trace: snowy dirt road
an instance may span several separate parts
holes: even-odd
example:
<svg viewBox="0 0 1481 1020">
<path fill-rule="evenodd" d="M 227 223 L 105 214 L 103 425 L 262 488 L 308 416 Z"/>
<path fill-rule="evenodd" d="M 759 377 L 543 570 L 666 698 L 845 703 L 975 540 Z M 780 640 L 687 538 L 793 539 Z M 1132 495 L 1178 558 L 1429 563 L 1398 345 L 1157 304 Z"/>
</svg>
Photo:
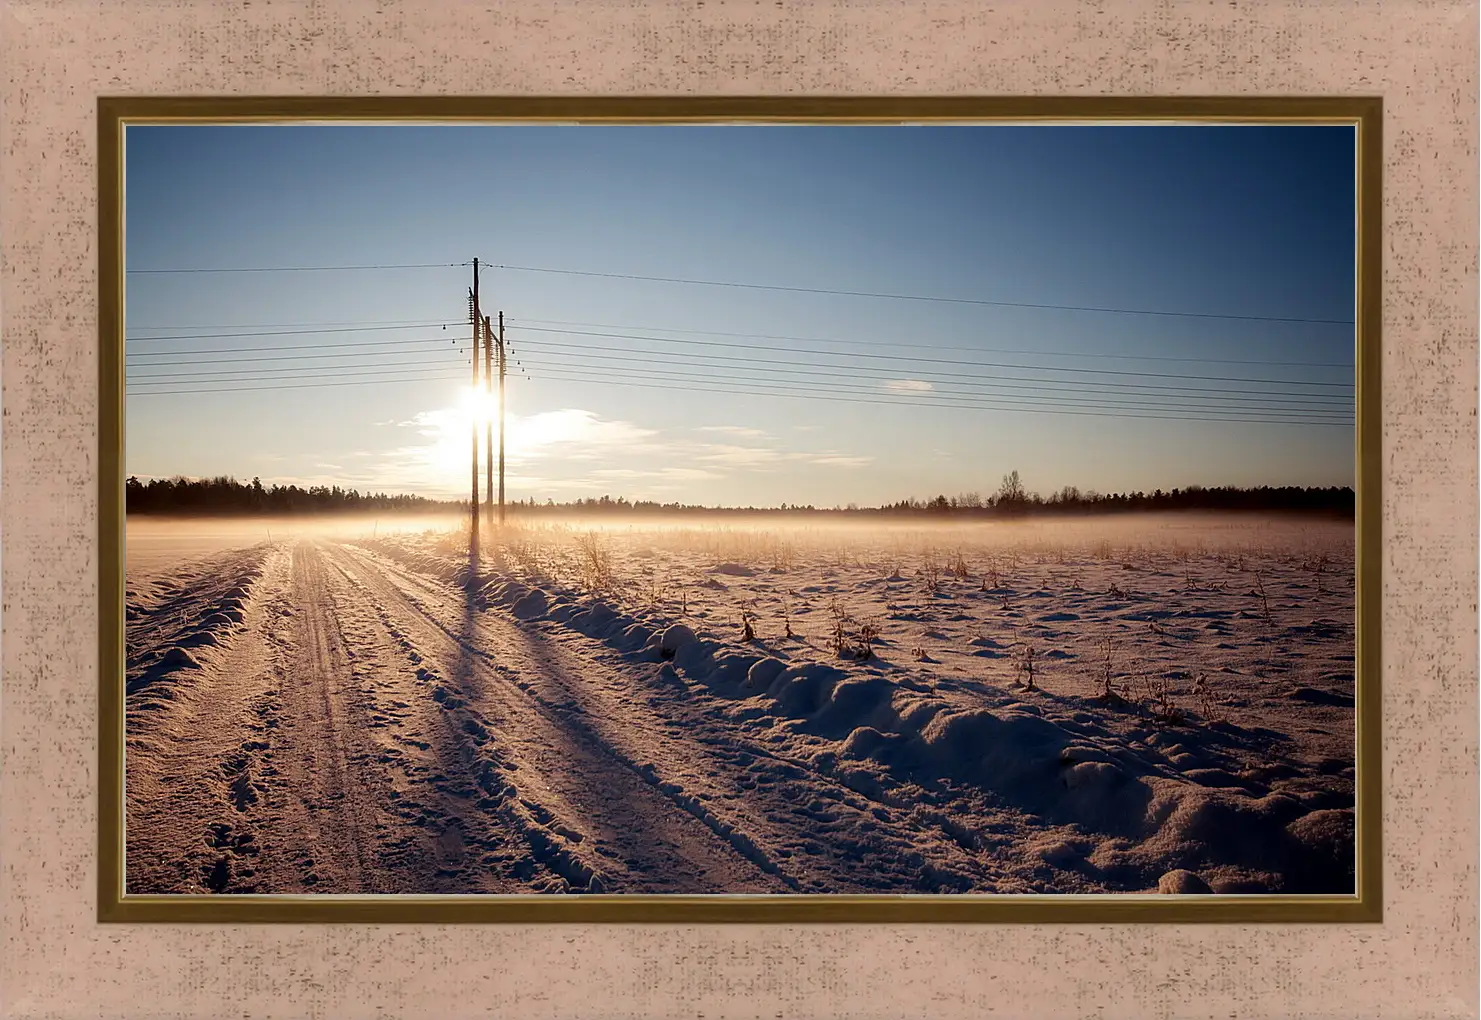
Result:
<svg viewBox="0 0 1481 1020">
<path fill-rule="evenodd" d="M 599 700 L 584 705 L 568 694 L 592 667 L 468 603 L 467 597 L 369 561 L 365 552 L 318 539 L 231 555 L 226 562 L 259 574 L 253 599 L 223 614 L 215 585 L 139 613 L 163 639 L 171 617 L 195 639 L 170 643 L 172 698 L 130 703 L 128 885 L 130 891 L 308 892 L 721 891 L 783 891 L 796 884 L 742 834 L 629 755 L 606 734 L 617 714 Z M 164 678 L 151 679 L 150 644 L 140 625 L 141 644 L 132 656 L 131 686 L 139 696 Z M 199 622 L 212 619 L 222 633 L 202 632 Z"/>
</svg>

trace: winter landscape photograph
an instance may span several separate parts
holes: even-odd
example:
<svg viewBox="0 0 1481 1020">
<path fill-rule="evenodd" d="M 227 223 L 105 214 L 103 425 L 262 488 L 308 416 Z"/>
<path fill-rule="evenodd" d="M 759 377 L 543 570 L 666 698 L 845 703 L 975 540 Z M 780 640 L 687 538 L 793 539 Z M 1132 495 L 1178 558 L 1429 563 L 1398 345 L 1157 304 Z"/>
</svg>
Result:
<svg viewBox="0 0 1481 1020">
<path fill-rule="evenodd" d="M 1298 895 L 1355 893 L 1356 681 L 1356 129 L 1312 124 L 561 125 L 557 124 L 128 125 L 124 137 L 124 858 L 127 895 Z"/>
</svg>

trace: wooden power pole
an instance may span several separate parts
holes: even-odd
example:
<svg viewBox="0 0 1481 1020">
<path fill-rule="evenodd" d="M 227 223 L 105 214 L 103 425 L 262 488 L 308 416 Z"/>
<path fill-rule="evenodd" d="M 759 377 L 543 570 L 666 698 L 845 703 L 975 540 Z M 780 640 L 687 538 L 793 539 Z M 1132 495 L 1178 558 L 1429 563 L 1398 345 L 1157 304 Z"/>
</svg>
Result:
<svg viewBox="0 0 1481 1020">
<path fill-rule="evenodd" d="M 499 313 L 498 346 L 499 392 L 498 397 L 499 425 L 498 456 L 498 522 L 502 526 L 505 520 L 505 394 L 506 352 L 504 336 L 504 317 L 502 309 Z"/>
<path fill-rule="evenodd" d="M 479 341 L 482 324 L 479 305 L 479 268 L 478 259 L 474 258 L 472 263 L 473 271 L 473 284 L 470 294 L 470 309 L 472 324 L 472 374 L 473 392 L 476 398 L 479 380 Z M 476 552 L 479 546 L 479 523 L 478 432 L 476 415 L 472 424 L 471 477 L 471 551 Z"/>
<path fill-rule="evenodd" d="M 494 334 L 488 315 L 482 318 L 484 341 L 484 392 L 485 396 L 484 409 L 489 416 L 486 420 L 485 440 L 486 460 L 486 515 L 491 525 L 494 518 L 494 460 L 492 406 L 492 350 Z"/>
</svg>

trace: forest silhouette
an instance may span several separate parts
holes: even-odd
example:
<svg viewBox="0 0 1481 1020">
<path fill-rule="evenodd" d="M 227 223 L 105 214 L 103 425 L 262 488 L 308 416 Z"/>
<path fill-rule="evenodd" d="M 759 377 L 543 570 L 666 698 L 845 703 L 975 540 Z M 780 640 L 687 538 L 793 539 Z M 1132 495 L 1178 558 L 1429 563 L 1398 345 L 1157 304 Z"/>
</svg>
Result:
<svg viewBox="0 0 1481 1020">
<path fill-rule="evenodd" d="M 794 514 L 992 518 L 1046 515 L 1182 511 L 1298 512 L 1351 517 L 1355 512 L 1355 493 L 1351 487 L 1191 487 L 1102 494 L 1067 486 L 1046 497 L 1026 490 L 1016 471 L 1005 476 L 999 489 L 988 496 L 975 491 L 922 499 L 908 498 L 877 507 L 782 504 L 778 506 L 714 506 L 602 496 L 559 503 L 553 500 L 519 499 L 508 503 L 511 513 L 523 515 L 581 514 Z M 415 495 L 362 492 L 337 485 L 302 487 L 293 484 L 264 486 L 258 477 L 246 484 L 231 477 L 194 478 L 178 477 L 143 481 L 131 476 L 126 483 L 126 511 L 130 514 L 179 515 L 275 515 L 309 513 L 467 511 L 467 500 L 438 500 Z"/>
</svg>

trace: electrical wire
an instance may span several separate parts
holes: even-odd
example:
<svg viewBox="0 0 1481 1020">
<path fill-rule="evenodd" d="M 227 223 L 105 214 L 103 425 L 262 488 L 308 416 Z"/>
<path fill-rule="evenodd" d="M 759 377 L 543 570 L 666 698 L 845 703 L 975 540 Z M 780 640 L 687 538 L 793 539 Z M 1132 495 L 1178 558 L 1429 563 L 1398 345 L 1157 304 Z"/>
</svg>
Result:
<svg viewBox="0 0 1481 1020">
<path fill-rule="evenodd" d="M 1204 312 L 1042 302 L 1025 302 L 932 295 L 908 294 L 657 276 L 509 264 L 482 263 L 490 270 L 574 276 L 682 285 L 940 303 L 1073 311 L 1112 314 L 1226 320 L 1342 325 L 1353 325 L 1353 319 Z M 450 263 L 240 267 L 193 267 L 125 269 L 126 274 L 143 275 L 375 271 L 469 267 L 472 261 Z"/>
<path fill-rule="evenodd" d="M 157 366 L 257 362 L 275 362 L 354 357 L 358 358 L 424 356 L 435 352 L 429 349 L 412 351 L 400 350 L 355 352 L 309 355 L 277 355 L 265 358 L 212 357 L 208 358 L 189 358 L 183 361 L 149 362 Z M 160 352 L 157 356 L 164 357 L 187 354 L 216 353 L 212 352 Z M 231 353 L 273 350 L 275 348 L 243 348 Z M 357 348 L 371 345 L 322 345 L 327 348 Z M 434 341 L 405 341 L 404 345 L 432 343 Z M 307 348 L 279 348 L 279 349 L 302 350 Z M 465 340 L 457 340 L 452 343 L 461 343 Z M 436 341 L 443 344 L 447 341 Z"/>
<path fill-rule="evenodd" d="M 411 382 L 424 383 L 444 381 L 453 382 L 466 377 L 449 375 L 445 377 L 430 377 L 423 379 L 409 379 L 404 377 L 380 380 L 356 380 L 348 382 L 331 382 L 277 385 L 260 387 L 237 387 L 173 390 L 156 390 L 128 392 L 125 397 L 265 392 L 265 391 L 354 386 L 369 386 Z"/>
<path fill-rule="evenodd" d="M 1061 403 L 1115 407 L 1262 414 L 1277 414 L 1325 417 L 1344 416 L 1351 419 L 1353 412 L 1350 407 L 1306 407 L 1216 406 L 1202 401 L 1195 403 L 1180 402 L 1176 397 L 1152 394 L 1116 394 L 1109 397 L 1101 394 L 1047 395 L 1028 395 L 932 387 L 919 392 L 919 396 L 931 395 L 931 406 L 946 406 L 951 400 L 972 399 L 987 399 L 1031 405 L 1053 405 Z M 810 392 L 859 393 L 861 388 L 857 384 L 807 382 L 761 378 L 739 381 L 744 385 L 762 385 L 773 388 Z M 653 373 L 640 370 L 543 361 L 532 363 L 541 373 L 554 370 L 600 372 L 618 379 L 654 379 Z M 683 372 L 665 372 L 663 378 L 686 382 L 717 384 L 728 380 Z M 912 396 L 912 390 L 897 390 L 900 396 Z M 866 380 L 885 384 L 882 389 L 888 391 L 888 380 Z M 1123 400 L 1119 397 L 1146 397 L 1142 400 Z"/>
<path fill-rule="evenodd" d="M 1046 380 L 1041 377 L 1005 377 L 997 375 L 928 371 L 911 373 L 911 378 L 928 382 L 943 381 L 981 386 L 1011 386 L 1015 389 L 1083 391 L 1110 390 L 1125 395 L 1179 395 L 1200 394 L 1199 399 L 1238 399 L 1323 405 L 1351 406 L 1351 398 L 1319 393 L 1296 393 L 1162 385 L 1146 383 L 1109 383 L 1098 380 Z M 738 364 L 753 372 L 849 380 L 884 381 L 899 380 L 899 373 L 871 366 L 805 366 L 777 359 L 756 359 L 710 355 L 684 355 L 666 352 L 625 352 L 617 354 L 595 353 L 587 346 L 544 341 L 532 341 L 536 346 L 535 354 L 548 354 L 552 349 L 578 351 L 574 357 L 631 364 L 648 364 L 666 373 L 674 362 L 683 365 L 699 361 L 701 366 L 736 372 Z M 607 365 L 589 366 L 606 371 Z M 709 366 L 704 362 L 729 362 Z M 602 352 L 617 348 L 600 348 Z"/>
<path fill-rule="evenodd" d="M 874 341 L 706 330 L 653 326 L 641 326 L 565 320 L 523 319 L 510 318 L 505 321 L 516 329 L 528 322 L 549 326 L 577 326 L 628 331 L 637 331 L 786 341 L 796 343 L 810 343 L 917 350 L 941 350 L 982 353 L 1160 362 L 1254 365 L 1284 367 L 1353 369 L 1353 362 L 1295 362 L 1117 354 L 1109 353 L 995 348 L 957 345 L 926 344 L 913 341 Z"/>
<path fill-rule="evenodd" d="M 954 297 L 920 295 L 762 284 L 575 270 L 505 264 L 487 264 L 489 269 L 673 284 L 899 300 L 1004 307 L 1061 310 L 1116 314 L 1244 321 L 1281 322 L 1315 324 L 1352 325 L 1354 320 L 1309 317 L 1197 312 L 1051 303 L 1023 302 Z"/>
<path fill-rule="evenodd" d="M 1017 365 L 991 362 L 965 361 L 950 359 L 924 358 L 857 352 L 819 352 L 807 352 L 818 357 L 848 358 L 985 368 L 1011 369 L 1040 368 L 1044 370 L 1082 374 L 1266 384 L 1353 388 L 1353 383 L 1325 382 L 1147 372 L 1141 371 Z M 526 326 L 525 330 L 555 334 L 644 341 L 662 343 L 786 353 L 796 353 L 790 349 L 756 344 L 741 344 L 716 341 L 690 340 L 643 335 L 540 328 Z"/>
<path fill-rule="evenodd" d="M 971 405 L 951 405 L 953 409 L 995 411 L 1171 421 L 1201 421 L 1237 424 L 1259 424 L 1352 427 L 1352 423 L 1285 419 L 1259 419 L 1181 415 L 1161 415 L 1032 408 L 1002 407 L 977 404 Z M 867 405 L 923 407 L 941 407 L 942 405 L 919 401 L 834 396 L 808 393 L 765 391 L 754 389 L 716 388 L 692 385 L 686 387 L 686 392 L 701 392 L 734 395 L 738 394 Z M 613 380 L 603 377 L 590 377 L 562 370 L 551 370 L 546 374 L 572 382 L 610 386 Z M 624 381 L 623 388 L 672 390 L 664 385 Z"/>
<path fill-rule="evenodd" d="M 472 324 L 438 321 L 422 321 L 393 325 L 382 325 L 313 329 L 298 329 L 262 332 L 250 332 L 183 334 L 170 336 L 126 337 L 124 343 L 161 342 L 185 340 L 277 336 L 290 336 L 316 334 L 373 332 L 406 329 L 445 327 L 452 325 L 468 325 Z"/>
<path fill-rule="evenodd" d="M 1199 408 L 1201 415 L 1154 413 L 1175 408 L 1145 405 L 1112 409 L 1106 402 L 1081 403 L 1074 409 L 1054 405 L 1044 406 L 1021 400 L 1014 406 L 1003 406 L 1003 402 L 1013 402 L 1016 398 L 991 395 L 987 398 L 1001 403 L 982 403 L 965 396 L 948 395 L 928 401 L 886 394 L 862 397 L 834 387 L 792 387 L 772 382 L 748 386 L 713 387 L 701 382 L 684 384 L 685 391 L 799 399 L 881 406 L 899 406 L 1050 414 L 1133 419 L 1320 426 L 1325 425 L 1351 427 L 1349 422 L 1314 419 L 1308 414 L 1297 412 L 1298 417 L 1272 418 L 1265 415 L 1287 413 L 1282 409 L 1257 410 L 1252 418 L 1249 409 Z M 456 372 L 444 370 L 431 377 L 413 377 L 408 373 L 426 373 L 435 369 L 413 369 L 396 372 L 393 379 L 358 378 L 349 382 L 277 383 L 265 386 L 191 386 L 181 389 L 134 389 L 130 395 L 140 396 L 239 393 L 414 382 L 455 382 L 462 379 L 461 364 Z M 613 373 L 609 370 L 594 378 L 578 368 L 548 367 L 541 375 L 578 384 L 612 385 Z M 622 387 L 673 391 L 671 386 L 621 378 Z M 158 380 L 152 386 L 170 385 L 170 381 Z"/>
<path fill-rule="evenodd" d="M 254 273 L 291 272 L 315 272 L 454 268 L 471 266 L 471 261 L 459 263 L 354 265 L 314 266 L 238 267 L 200 267 L 178 268 L 126 269 L 126 274 L 141 275 Z"/>
<path fill-rule="evenodd" d="M 177 380 L 192 379 L 203 381 L 228 382 L 272 381 L 274 376 L 293 373 L 303 378 L 301 368 L 254 369 L 250 375 L 229 370 L 142 375 L 138 376 L 131 373 L 128 378 L 128 385 L 159 385 Z M 368 375 L 394 375 L 405 376 L 409 373 L 432 371 L 444 372 L 465 367 L 461 362 L 450 362 L 426 367 L 405 367 L 361 370 L 354 366 L 330 366 L 315 371 L 312 378 L 319 378 L 327 376 L 342 377 Z"/>
</svg>

